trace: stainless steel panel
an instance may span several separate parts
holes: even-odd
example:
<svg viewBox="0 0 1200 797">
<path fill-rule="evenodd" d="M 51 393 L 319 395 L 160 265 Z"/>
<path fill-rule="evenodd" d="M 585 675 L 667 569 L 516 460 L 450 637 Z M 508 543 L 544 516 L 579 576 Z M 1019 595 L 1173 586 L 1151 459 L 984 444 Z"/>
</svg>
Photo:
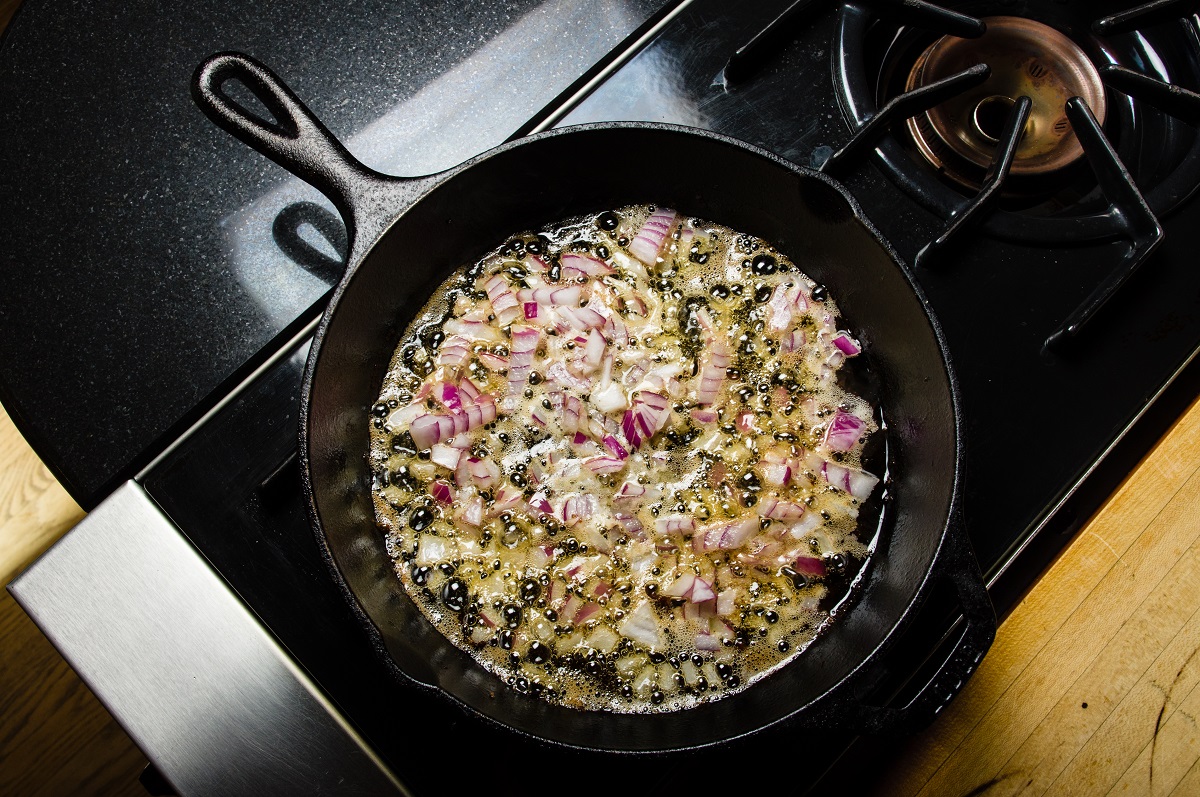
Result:
<svg viewBox="0 0 1200 797">
<path fill-rule="evenodd" d="M 139 486 L 128 481 L 8 587 L 13 595 L 181 795 L 340 794 L 408 794 L 405 789 Z"/>
</svg>

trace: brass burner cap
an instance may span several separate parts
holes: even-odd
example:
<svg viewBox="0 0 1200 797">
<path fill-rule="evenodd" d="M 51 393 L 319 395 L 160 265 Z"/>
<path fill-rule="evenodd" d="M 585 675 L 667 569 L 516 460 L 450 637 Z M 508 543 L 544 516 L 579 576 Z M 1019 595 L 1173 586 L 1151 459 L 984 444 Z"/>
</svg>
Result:
<svg viewBox="0 0 1200 797">
<path fill-rule="evenodd" d="M 1055 173 L 1079 159 L 1084 152 L 1067 119 L 1064 104 L 1073 96 L 1083 97 L 1101 124 L 1106 116 L 1105 92 L 1098 72 L 1084 51 L 1068 37 L 1046 25 L 1021 17 L 999 16 L 985 18 L 987 32 L 977 40 L 946 36 L 939 39 L 923 52 L 908 75 L 906 90 L 912 90 L 984 62 L 992 69 L 988 81 L 908 120 L 908 127 L 922 155 L 948 176 L 965 185 L 977 186 L 982 172 L 991 162 L 1008 112 L 1022 94 L 1031 98 L 1033 106 L 1010 173 L 1019 178 Z"/>
</svg>

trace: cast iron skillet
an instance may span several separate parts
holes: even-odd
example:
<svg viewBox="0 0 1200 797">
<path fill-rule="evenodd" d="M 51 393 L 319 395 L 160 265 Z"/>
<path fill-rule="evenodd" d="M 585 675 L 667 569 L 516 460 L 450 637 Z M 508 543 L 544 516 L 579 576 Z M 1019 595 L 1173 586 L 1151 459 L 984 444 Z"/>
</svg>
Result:
<svg viewBox="0 0 1200 797">
<path fill-rule="evenodd" d="M 321 190 L 342 213 L 350 232 L 348 265 L 311 344 L 302 397 L 300 456 L 311 520 L 337 581 L 399 681 L 431 687 L 481 716 L 528 735 L 575 748 L 648 753 L 701 747 L 744 736 L 786 719 L 799 728 L 879 731 L 923 725 L 951 698 L 982 657 L 994 636 L 995 618 L 963 528 L 960 495 L 961 448 L 957 397 L 941 334 L 914 282 L 844 189 L 827 178 L 735 140 L 699 131 L 656 124 L 592 125 L 541 134 L 505 145 L 440 174 L 408 180 L 379 174 L 358 163 L 277 77 L 245 54 L 224 53 L 211 56 L 194 75 L 193 98 L 214 123 Z M 374 522 L 367 451 L 369 414 L 394 348 L 410 319 L 445 277 L 518 232 L 576 215 L 637 203 L 666 205 L 770 240 L 830 290 L 879 375 L 893 471 L 891 526 L 878 546 L 857 599 L 815 644 L 789 665 L 735 696 L 682 712 L 648 715 L 609 714 L 553 706 L 509 688 L 438 634 L 404 593 Z M 965 611 L 965 630 L 939 674 L 904 708 L 876 707 L 859 697 L 888 650 L 939 580 L 951 583 Z M 231 78 L 246 85 L 275 118 L 268 122 L 231 100 L 222 87 Z"/>
</svg>

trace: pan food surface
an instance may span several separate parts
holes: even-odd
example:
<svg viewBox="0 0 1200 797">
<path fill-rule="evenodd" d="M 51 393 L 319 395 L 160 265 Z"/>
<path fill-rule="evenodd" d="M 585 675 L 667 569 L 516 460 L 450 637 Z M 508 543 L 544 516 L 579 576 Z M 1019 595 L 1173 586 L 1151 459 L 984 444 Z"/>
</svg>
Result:
<svg viewBox="0 0 1200 797">
<path fill-rule="evenodd" d="M 781 252 L 758 238 L 652 206 L 627 206 L 518 235 L 446 281 L 404 333 L 371 413 L 372 496 L 397 574 L 426 617 L 446 636 L 517 690 L 566 706 L 622 712 L 667 712 L 734 693 L 801 653 L 831 621 L 865 567 L 878 523 L 878 478 L 863 467 L 864 446 L 882 450 L 878 410 L 848 387 L 862 347 L 839 323 L 833 300 Z"/>
</svg>

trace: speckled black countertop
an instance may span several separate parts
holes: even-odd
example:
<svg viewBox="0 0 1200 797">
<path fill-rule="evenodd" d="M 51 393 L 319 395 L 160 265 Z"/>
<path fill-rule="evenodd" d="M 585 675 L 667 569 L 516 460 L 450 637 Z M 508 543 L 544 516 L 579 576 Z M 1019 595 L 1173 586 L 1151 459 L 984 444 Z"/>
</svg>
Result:
<svg viewBox="0 0 1200 797">
<path fill-rule="evenodd" d="M 212 52 L 236 48 L 273 66 L 363 162 L 385 172 L 416 175 L 445 169 L 504 140 L 571 86 L 663 4 L 655 0 L 479 0 L 475 2 L 214 2 L 198 5 L 103 1 L 26 0 L 0 45 L 0 399 L 27 439 L 76 499 L 89 509 L 244 375 L 275 339 L 313 316 L 338 274 L 340 223 L 324 198 L 210 124 L 191 103 L 188 84 L 196 64 Z"/>
</svg>

